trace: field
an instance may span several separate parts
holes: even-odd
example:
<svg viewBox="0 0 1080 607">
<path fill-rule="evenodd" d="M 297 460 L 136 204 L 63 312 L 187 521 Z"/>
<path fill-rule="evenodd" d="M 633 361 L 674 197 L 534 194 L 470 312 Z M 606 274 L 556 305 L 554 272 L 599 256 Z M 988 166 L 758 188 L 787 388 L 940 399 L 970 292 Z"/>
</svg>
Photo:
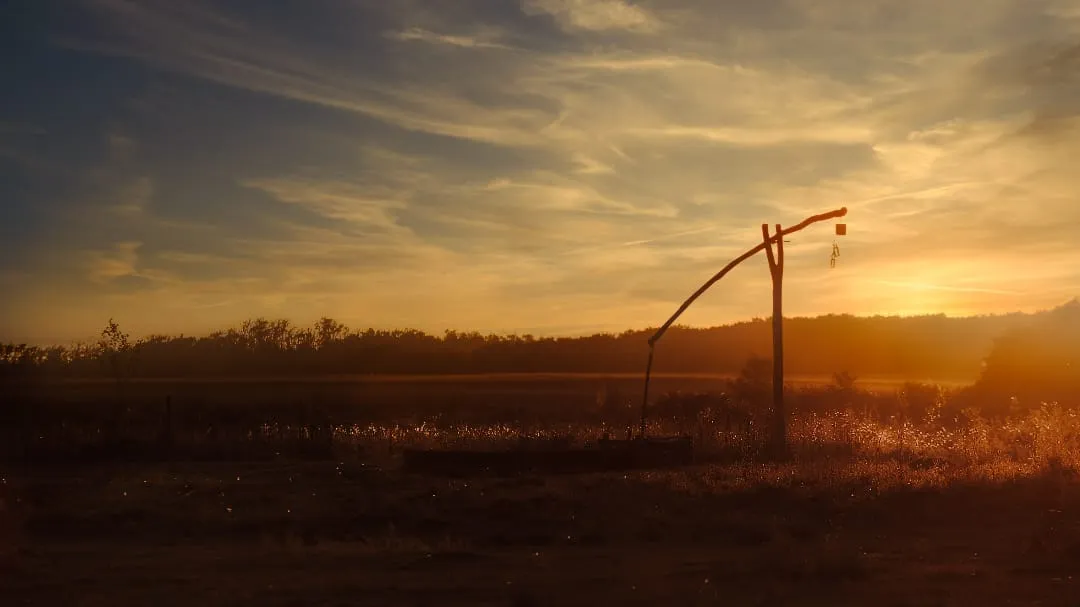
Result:
<svg viewBox="0 0 1080 607">
<path fill-rule="evenodd" d="M 614 427 L 598 402 L 624 391 L 632 405 L 638 395 L 633 379 L 561 377 L 454 380 L 280 383 L 147 382 L 129 385 L 23 386 L 5 390 L 6 405 L 29 402 L 69 423 L 43 415 L 16 418 L 18 436 L 33 426 L 47 446 L 100 434 L 103 407 L 122 399 L 131 418 L 172 403 L 178 436 L 192 445 L 210 444 L 199 423 L 218 423 L 217 442 L 241 441 L 236 410 L 259 419 L 268 434 L 233 453 L 253 457 L 166 457 L 156 461 L 8 457 L 3 471 L 4 511 L 0 593 L 6 604 L 45 605 L 593 605 L 605 599 L 631 605 L 1053 605 L 1075 605 L 1080 592 L 1080 485 L 1075 477 L 1080 451 L 1080 419 L 1068 408 L 1048 404 L 1008 419 L 953 418 L 936 411 L 896 415 L 875 406 L 895 400 L 885 385 L 849 396 L 844 409 L 810 410 L 814 388 L 793 394 L 791 461 L 767 462 L 755 451 L 754 416 L 741 425 L 706 416 L 689 423 L 658 415 L 653 432 L 689 431 L 702 441 L 704 461 L 687 468 L 564 475 L 431 477 L 408 473 L 400 468 L 400 449 L 407 446 L 510 445 L 525 438 L 586 440 Z M 298 430 L 309 443 L 322 435 L 329 450 L 306 458 L 280 450 L 289 440 L 277 438 L 267 458 L 255 446 Z M 724 378 L 667 377 L 656 392 L 716 390 Z M 305 409 L 304 425 L 265 417 Z M 155 435 L 152 425 L 125 424 L 130 436 Z M 49 454 L 45 446 L 24 441 L 25 453 Z"/>
<path fill-rule="evenodd" d="M 599 392 L 614 391 L 639 404 L 643 383 L 642 374 L 591 374 L 585 373 L 507 374 L 347 376 L 313 377 L 173 379 L 131 379 L 118 386 L 116 381 L 108 378 L 12 382 L 5 390 L 9 399 L 23 401 L 27 399 L 45 403 L 82 403 L 115 401 L 118 397 L 133 404 L 161 403 L 169 396 L 178 403 L 221 405 L 239 404 L 286 405 L 331 403 L 356 408 L 394 408 L 406 415 L 422 415 L 465 408 L 492 407 L 500 409 L 533 408 L 548 416 L 567 411 L 572 416 L 594 405 Z M 654 396 L 674 391 L 697 392 L 725 391 L 734 375 L 712 374 L 654 374 L 650 389 Z M 859 386 L 866 391 L 893 392 L 909 380 L 902 378 L 859 378 Z M 789 376 L 786 381 L 793 386 L 823 386 L 833 381 L 829 376 Z M 932 379 L 927 382 L 945 386 L 963 385 L 963 380 Z"/>
</svg>

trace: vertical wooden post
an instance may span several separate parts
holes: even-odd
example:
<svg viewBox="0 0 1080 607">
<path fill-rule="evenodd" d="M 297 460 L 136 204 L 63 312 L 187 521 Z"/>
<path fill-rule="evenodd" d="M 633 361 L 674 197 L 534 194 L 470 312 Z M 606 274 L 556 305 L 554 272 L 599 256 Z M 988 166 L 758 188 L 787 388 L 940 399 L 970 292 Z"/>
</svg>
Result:
<svg viewBox="0 0 1080 607">
<path fill-rule="evenodd" d="M 783 232 L 780 224 L 776 224 L 776 251 L 774 255 L 768 224 L 762 224 L 762 230 L 772 282 L 773 292 L 772 334 L 773 340 L 773 420 L 770 449 L 779 458 L 787 453 L 786 428 L 786 410 L 784 404 L 784 374 L 782 289 L 784 256 L 783 243 Z"/>
<path fill-rule="evenodd" d="M 776 264 L 773 275 L 773 356 L 774 366 L 773 389 L 775 423 L 774 430 L 774 445 L 777 455 L 784 456 L 787 452 L 786 419 L 786 409 L 784 399 L 784 355 L 783 332 L 783 286 L 784 264 L 784 247 L 782 230 L 780 224 L 776 224 L 777 247 Z"/>
</svg>

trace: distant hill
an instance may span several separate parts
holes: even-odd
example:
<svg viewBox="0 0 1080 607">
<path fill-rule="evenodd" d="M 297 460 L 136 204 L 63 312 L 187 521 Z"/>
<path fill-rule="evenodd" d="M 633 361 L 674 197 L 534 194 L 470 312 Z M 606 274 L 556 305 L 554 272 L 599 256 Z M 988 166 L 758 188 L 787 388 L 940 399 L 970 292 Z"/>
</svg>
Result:
<svg viewBox="0 0 1080 607">
<path fill-rule="evenodd" d="M 236 328 L 200 337 L 156 336 L 129 343 L 118 327 L 104 334 L 100 343 L 68 348 L 41 348 L 19 345 L 0 346 L 0 377 L 54 376 L 67 377 L 161 377 L 293 375 L 393 373 L 398 374 L 536 372 L 621 373 L 643 371 L 651 330 L 564 338 L 486 335 L 448 331 L 439 337 L 412 330 L 352 330 L 327 318 L 311 327 L 296 327 L 286 320 L 253 319 Z M 967 317 L 926 316 L 902 317 L 833 315 L 784 319 L 786 371 L 793 375 L 813 375 L 847 371 L 857 376 L 925 380 L 975 381 L 997 340 L 1077 314 L 1080 304 L 1074 301 L 1055 309 L 1038 313 Z M 737 373 L 750 356 L 771 357 L 771 323 L 763 318 L 710 328 L 673 327 L 656 346 L 656 373 Z M 999 352 L 992 365 L 1007 365 Z"/>
</svg>

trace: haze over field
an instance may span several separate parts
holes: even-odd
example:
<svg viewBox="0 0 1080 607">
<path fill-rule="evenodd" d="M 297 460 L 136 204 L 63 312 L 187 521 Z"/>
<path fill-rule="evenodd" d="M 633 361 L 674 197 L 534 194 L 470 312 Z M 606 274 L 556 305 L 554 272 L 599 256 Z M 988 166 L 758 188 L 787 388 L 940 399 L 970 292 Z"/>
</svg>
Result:
<svg viewBox="0 0 1080 607">
<path fill-rule="evenodd" d="M 831 225 L 799 233 L 787 247 L 787 314 L 995 313 L 1050 308 L 1080 292 L 1080 257 L 1072 230 L 1079 218 L 1077 156 L 1080 9 L 1074 0 L 755 1 L 498 0 L 229 3 L 204 0 L 43 0 L 6 5 L 0 23 L 14 61 L 4 64 L 0 116 L 0 341 L 55 343 L 92 338 L 111 315 L 133 333 L 203 333 L 261 315 L 307 323 L 325 314 L 353 326 L 578 334 L 655 326 L 709 274 L 760 239 L 760 222 L 792 224 L 811 214 L 846 205 L 850 210 L 839 267 L 830 272 Z M 737 270 L 682 319 L 690 325 L 709 326 L 768 314 L 768 276 L 760 258 Z"/>
</svg>

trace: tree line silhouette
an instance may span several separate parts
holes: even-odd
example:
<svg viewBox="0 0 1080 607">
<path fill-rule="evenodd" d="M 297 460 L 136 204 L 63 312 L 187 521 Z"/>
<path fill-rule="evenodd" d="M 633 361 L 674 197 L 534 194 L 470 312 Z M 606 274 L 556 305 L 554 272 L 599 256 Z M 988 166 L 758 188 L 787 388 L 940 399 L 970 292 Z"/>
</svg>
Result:
<svg viewBox="0 0 1080 607">
<path fill-rule="evenodd" d="M 642 371 L 650 329 L 576 337 L 535 337 L 531 335 L 499 335 L 447 330 L 441 337 L 416 330 L 355 330 L 326 317 L 309 326 L 298 326 L 285 319 L 256 318 L 236 327 L 199 337 L 154 335 L 132 341 L 112 319 L 96 343 L 48 347 L 8 344 L 0 346 L 0 378 L 159 378 L 301 376 L 374 374 L 581 373 L 636 373 Z M 1054 375 L 1058 359 L 1074 360 L 1077 341 L 1063 338 L 1077 335 L 1080 303 L 1075 302 L 1041 313 L 953 318 L 937 315 L 911 317 L 834 315 L 784 319 L 788 375 L 829 375 L 842 370 L 860 377 L 892 377 L 923 380 L 975 380 L 986 365 L 996 376 L 985 383 L 1004 390 L 1018 390 L 1031 381 L 1050 382 L 1060 391 L 1071 385 L 1068 377 Z M 711 328 L 674 327 L 658 345 L 655 372 L 735 374 L 741 370 L 749 357 L 771 355 L 770 326 L 766 319 L 757 319 Z"/>
<path fill-rule="evenodd" d="M 615 372 L 639 373 L 649 330 L 571 338 L 484 335 L 449 331 L 438 337 L 418 331 L 355 331 L 327 318 L 305 328 L 280 320 L 255 319 L 229 330 L 200 337 L 152 336 L 134 341 L 111 319 L 96 343 L 62 348 L 7 345 L 0 348 L 0 381 L 9 381 L 0 399 L 0 461 L 88 461 L 116 457 L 271 458 L 284 453 L 306 457 L 332 455 L 332 428 L 360 424 L 403 423 L 422 432 L 429 421 L 444 429 L 489 423 L 503 428 L 601 424 L 619 431 L 633 428 L 640 413 L 637 386 L 625 393 L 629 378 L 595 377 L 603 391 L 550 390 L 552 378 L 541 376 L 513 389 L 427 386 L 427 382 L 371 383 L 379 388 L 353 393 L 352 382 L 315 382 L 301 393 L 266 396 L 278 386 L 259 380 L 258 385 L 189 381 L 132 385 L 125 378 L 291 377 L 369 373 Z M 832 316 L 788 319 L 789 363 L 794 373 L 821 373 L 832 380 L 820 385 L 790 387 L 790 412 L 805 424 L 825 423 L 844 436 L 839 424 L 855 419 L 893 429 L 978 427 L 987 420 L 1039 425 L 1036 433 L 1057 431 L 1045 424 L 1071 423 L 1080 405 L 1080 302 L 1036 314 L 952 319 L 939 316 L 909 318 Z M 761 446 L 770 402 L 769 322 L 758 319 L 707 329 L 677 328 L 663 341 L 658 369 L 672 371 L 732 374 L 719 388 L 669 388 L 648 405 L 649 419 L 669 430 L 698 435 L 699 442 L 723 437 L 723 448 L 755 449 Z M 970 371 L 975 383 L 954 391 L 932 384 L 932 377 Z M 907 380 L 895 391 L 858 387 L 859 378 L 875 375 Z M 103 378 L 93 384 L 39 381 L 56 378 Z"/>
</svg>

